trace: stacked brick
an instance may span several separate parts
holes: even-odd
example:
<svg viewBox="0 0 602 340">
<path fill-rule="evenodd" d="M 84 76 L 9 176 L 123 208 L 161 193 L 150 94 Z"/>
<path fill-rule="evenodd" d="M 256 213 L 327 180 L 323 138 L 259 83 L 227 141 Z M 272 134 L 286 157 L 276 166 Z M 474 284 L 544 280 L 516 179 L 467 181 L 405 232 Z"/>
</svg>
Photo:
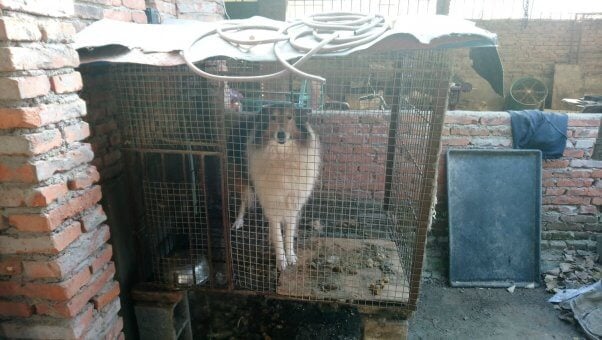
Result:
<svg viewBox="0 0 602 340">
<path fill-rule="evenodd" d="M 121 337 L 122 321 L 118 314 L 120 309 L 119 286 L 114 279 L 115 271 L 109 239 L 109 228 L 105 223 L 106 217 L 100 204 L 101 190 L 97 184 L 100 175 L 90 163 L 95 157 L 90 145 L 84 141 L 90 134 L 89 125 L 82 120 L 86 113 L 86 105 L 77 93 L 82 87 L 82 77 L 73 69 L 79 65 L 78 55 L 71 45 L 75 31 L 71 18 L 74 14 L 74 2 L 66 0 L 36 0 L 32 1 L 0 0 L 0 160 L 0 338 L 114 339 Z"/>
<path fill-rule="evenodd" d="M 101 19 L 109 19 L 123 21 L 127 22 L 146 23 L 147 19 L 145 12 L 146 7 L 145 0 L 75 0 L 74 15 L 73 23 L 77 30 L 79 31 L 90 24 Z"/>
<path fill-rule="evenodd" d="M 111 86 L 109 66 L 103 65 L 83 65 L 80 69 L 84 81 L 85 87 L 81 93 L 81 97 L 86 101 L 88 110 L 86 120 L 90 125 L 91 137 L 87 140 L 91 145 L 95 156 L 92 164 L 99 170 L 101 183 L 115 178 L 123 173 L 123 169 L 122 152 L 120 151 L 121 141 L 121 136 L 119 132 L 116 114 L 115 103 Z"/>
<path fill-rule="evenodd" d="M 314 118 L 312 125 L 320 137 L 322 158 L 322 180 L 320 190 L 338 197 L 351 196 L 355 198 L 382 200 L 384 196 L 385 184 L 384 178 L 388 136 L 388 117 L 384 115 L 367 115 L 356 112 L 351 112 L 347 114 L 327 114 Z"/>
<path fill-rule="evenodd" d="M 225 6 L 223 0 L 146 0 L 146 4 L 148 8 L 155 9 L 159 14 L 161 22 L 165 21 L 167 19 L 184 19 L 204 21 L 214 21 L 223 19 L 225 14 Z"/>
<path fill-rule="evenodd" d="M 593 148 L 600 124 L 601 114 L 569 114 L 568 141 L 562 159 L 543 161 L 542 179 L 542 270 L 557 266 L 563 260 L 562 249 L 569 248 L 596 251 L 596 236 L 602 234 L 602 161 L 591 159 Z M 443 131 L 438 180 L 438 195 L 437 222 L 433 225 L 429 241 L 427 275 L 444 272 L 447 254 L 448 231 L 447 226 L 445 151 L 450 148 L 490 148 L 507 149 L 512 147 L 510 120 L 509 114 L 505 112 L 487 112 L 449 111 L 446 115 Z"/>
</svg>

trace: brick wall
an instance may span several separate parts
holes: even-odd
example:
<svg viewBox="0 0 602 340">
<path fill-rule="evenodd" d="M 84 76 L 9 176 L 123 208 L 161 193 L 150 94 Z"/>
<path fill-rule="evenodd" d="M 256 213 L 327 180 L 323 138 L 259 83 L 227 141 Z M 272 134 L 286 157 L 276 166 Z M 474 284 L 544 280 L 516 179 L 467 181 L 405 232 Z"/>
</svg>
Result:
<svg viewBox="0 0 602 340">
<path fill-rule="evenodd" d="M 167 19 L 187 19 L 205 21 L 214 21 L 223 19 L 225 14 L 225 6 L 223 0 L 146 0 L 147 7 L 157 10 L 159 14 L 161 23 Z"/>
<path fill-rule="evenodd" d="M 602 161 L 591 160 L 595 138 L 598 132 L 601 114 L 571 114 L 569 117 L 568 140 L 564 155 L 561 159 L 544 161 L 542 175 L 542 238 L 541 245 L 542 271 L 549 269 L 563 260 L 562 250 L 566 248 L 596 250 L 596 236 L 602 234 L 601 213 L 602 199 Z M 512 148 L 512 143 L 509 113 L 503 112 L 485 112 L 451 111 L 446 114 L 442 143 L 438 180 L 438 197 L 437 218 L 431 230 L 428 242 L 426 275 L 441 275 L 446 272 L 448 252 L 448 228 L 447 221 L 445 152 L 450 148 Z"/>
<path fill-rule="evenodd" d="M 388 115 L 366 114 L 352 111 L 342 114 L 323 114 L 314 116 L 312 124 L 320 138 L 322 157 L 321 182 L 320 191 L 339 196 L 353 196 L 353 198 L 382 200 L 384 196 L 384 180 L 388 133 Z"/>
<path fill-rule="evenodd" d="M 577 108 L 560 102 L 563 97 L 578 98 L 586 94 L 602 93 L 602 20 L 530 20 L 525 27 L 523 20 L 477 20 L 477 25 L 498 35 L 499 43 L 498 49 L 504 69 L 504 87 L 507 92 L 513 82 L 520 78 L 530 76 L 542 80 L 549 90 L 548 107 L 565 110 L 577 110 Z M 472 83 L 474 87 L 472 92 L 462 94 L 458 109 L 483 110 L 504 110 L 504 99 L 494 93 L 490 86 L 472 70 L 467 50 L 458 50 L 455 65 L 455 75 L 461 80 Z M 571 66 L 568 72 L 562 72 L 564 66 Z"/>
<path fill-rule="evenodd" d="M 223 0 L 75 0 L 73 23 L 77 31 L 98 20 L 107 18 L 122 21 L 140 23 L 147 23 L 147 16 L 145 12 L 147 8 L 154 9 L 158 14 L 160 23 L 168 19 L 185 19 L 205 21 L 214 21 L 223 19 L 225 14 L 225 8 Z"/>
<path fill-rule="evenodd" d="M 123 167 L 122 154 L 120 150 L 121 142 L 121 137 L 117 121 L 115 105 L 111 83 L 109 68 L 107 65 L 84 65 L 79 68 L 82 75 L 85 86 L 81 94 L 82 99 L 86 101 L 88 109 L 88 114 L 85 119 L 89 123 L 90 129 L 90 137 L 88 141 L 91 145 L 95 156 L 92 163 L 98 170 L 100 174 L 100 183 L 108 181 L 117 177 L 123 173 Z"/>
<path fill-rule="evenodd" d="M 62 0 L 29 1 L 1 0 L 0 33 L 0 61 L 0 205 L 0 338 L 117 338 L 121 336 L 122 321 L 118 314 L 120 308 L 119 287 L 114 279 L 115 271 L 111 245 L 107 244 L 110 235 L 103 209 L 98 203 L 101 198 L 97 169 L 89 163 L 95 158 L 90 144 L 84 141 L 90 133 L 89 125 L 81 119 L 86 115 L 86 105 L 77 93 L 82 87 L 81 75 L 73 69 L 80 63 L 77 54 L 70 45 L 76 30 L 71 20 L 75 13 L 73 1 Z"/>
<path fill-rule="evenodd" d="M 145 0 L 74 0 L 74 10 L 73 23 L 78 32 L 88 25 L 96 21 L 104 18 L 128 22 L 147 23 L 147 18 L 145 13 L 146 5 Z"/>
</svg>

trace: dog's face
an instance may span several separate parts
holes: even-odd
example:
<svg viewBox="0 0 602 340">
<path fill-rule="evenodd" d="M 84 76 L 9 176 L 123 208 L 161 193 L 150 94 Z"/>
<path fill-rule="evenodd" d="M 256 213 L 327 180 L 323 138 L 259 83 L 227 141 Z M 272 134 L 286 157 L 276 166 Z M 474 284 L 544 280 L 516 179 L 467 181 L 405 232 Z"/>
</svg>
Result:
<svg viewBox="0 0 602 340">
<path fill-rule="evenodd" d="M 299 143 L 303 144 L 307 141 L 309 133 L 306 126 L 307 120 L 307 110 L 295 109 L 292 105 L 288 106 L 282 105 L 265 106 L 257 117 L 255 128 L 255 133 L 254 144 L 259 145 L 263 145 L 276 143 L 278 145 L 287 145 L 293 143 Z"/>
</svg>

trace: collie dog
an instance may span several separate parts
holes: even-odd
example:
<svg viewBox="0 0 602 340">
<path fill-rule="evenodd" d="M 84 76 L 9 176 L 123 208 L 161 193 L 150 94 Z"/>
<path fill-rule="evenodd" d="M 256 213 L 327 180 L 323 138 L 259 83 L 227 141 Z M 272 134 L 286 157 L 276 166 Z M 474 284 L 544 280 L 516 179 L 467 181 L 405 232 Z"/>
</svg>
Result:
<svg viewBox="0 0 602 340">
<path fill-rule="evenodd" d="M 294 108 L 293 104 L 273 104 L 264 108 L 255 117 L 246 142 L 246 164 L 241 163 L 235 186 L 241 197 L 241 202 L 233 228 L 238 229 L 243 226 L 246 209 L 256 196 L 269 223 L 270 240 L 276 255 L 276 266 L 281 272 L 289 265 L 296 265 L 297 257 L 294 250 L 294 238 L 296 237 L 299 214 L 309 198 L 319 175 L 320 163 L 320 152 L 319 139 L 308 122 L 307 111 Z M 247 171 L 248 180 L 244 179 Z"/>
</svg>

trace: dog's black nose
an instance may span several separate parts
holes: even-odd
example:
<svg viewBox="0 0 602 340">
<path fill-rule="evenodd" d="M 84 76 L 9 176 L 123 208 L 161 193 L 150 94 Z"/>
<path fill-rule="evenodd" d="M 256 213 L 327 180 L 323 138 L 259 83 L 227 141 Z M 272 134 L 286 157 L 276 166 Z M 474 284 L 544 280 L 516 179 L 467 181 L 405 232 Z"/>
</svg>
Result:
<svg viewBox="0 0 602 340">
<path fill-rule="evenodd" d="M 276 135 L 278 142 L 282 144 L 285 143 L 286 139 L 286 133 L 282 131 L 278 131 Z"/>
</svg>

